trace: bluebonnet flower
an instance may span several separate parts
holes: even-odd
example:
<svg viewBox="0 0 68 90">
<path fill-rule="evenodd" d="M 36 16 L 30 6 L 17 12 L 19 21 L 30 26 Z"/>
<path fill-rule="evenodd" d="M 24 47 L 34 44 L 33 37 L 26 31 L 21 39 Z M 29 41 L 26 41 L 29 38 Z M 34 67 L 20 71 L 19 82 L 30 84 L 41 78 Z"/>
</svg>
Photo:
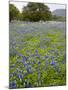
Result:
<svg viewBox="0 0 68 90">
<path fill-rule="evenodd" d="M 40 55 L 38 54 L 38 50 L 36 50 L 35 53 L 36 56 L 40 58 Z"/>
<path fill-rule="evenodd" d="M 28 66 L 27 65 L 26 69 L 29 74 L 31 71 L 30 69 L 32 68 Z"/>
<path fill-rule="evenodd" d="M 38 63 L 38 71 L 40 68 L 40 60 Z"/>
<path fill-rule="evenodd" d="M 39 66 L 40 62 L 40 60 L 38 63 Z"/>
<path fill-rule="evenodd" d="M 45 56 L 45 58 L 49 58 L 49 56 Z"/>
<path fill-rule="evenodd" d="M 28 64 L 24 63 L 24 65 L 26 68 Z"/>
<path fill-rule="evenodd" d="M 47 59 L 45 62 L 45 69 L 47 69 L 49 63 Z"/>
<path fill-rule="evenodd" d="M 36 50 L 35 52 L 37 55 L 38 51 L 38 50 Z"/>
<path fill-rule="evenodd" d="M 10 82 L 9 86 L 11 89 L 15 89 L 16 87 L 16 80 L 15 80 L 11 82 Z"/>
<path fill-rule="evenodd" d="M 55 65 L 55 63 L 53 59 L 51 63 L 49 64 L 54 65 Z"/>
<path fill-rule="evenodd" d="M 23 65 L 26 61 L 28 59 L 24 56 L 22 60 Z"/>
<path fill-rule="evenodd" d="M 26 50 L 26 53 L 29 53 L 29 50 Z"/>
<path fill-rule="evenodd" d="M 35 55 L 40 58 L 40 55 L 38 54 Z"/>
<path fill-rule="evenodd" d="M 20 79 L 24 78 L 23 77 L 21 73 L 19 73 L 17 77 Z"/>
<path fill-rule="evenodd" d="M 54 65 L 56 64 L 54 60 L 54 57 L 52 57 L 52 62 L 49 64 Z"/>
<path fill-rule="evenodd" d="M 27 72 L 29 73 L 30 72 L 29 68 L 26 68 Z"/>
<path fill-rule="evenodd" d="M 50 64 L 54 66 L 54 69 L 56 69 L 56 62 L 54 61 L 54 57 L 52 57 L 52 62 Z"/>
</svg>

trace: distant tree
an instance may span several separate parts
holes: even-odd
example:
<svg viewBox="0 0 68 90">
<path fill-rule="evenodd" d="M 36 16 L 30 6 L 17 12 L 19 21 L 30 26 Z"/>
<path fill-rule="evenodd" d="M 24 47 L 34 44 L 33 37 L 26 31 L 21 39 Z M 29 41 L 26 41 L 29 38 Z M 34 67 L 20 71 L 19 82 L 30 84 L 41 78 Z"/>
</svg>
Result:
<svg viewBox="0 0 68 90">
<path fill-rule="evenodd" d="M 18 19 L 19 11 L 13 4 L 9 4 L 9 21 L 12 22 L 10 21 L 16 19 L 17 20 Z"/>
<path fill-rule="evenodd" d="M 24 7 L 22 12 L 23 14 L 23 20 L 30 21 L 37 21 L 44 20 L 42 21 L 50 20 L 52 16 L 51 13 L 51 12 L 48 7 L 48 6 L 42 3 L 35 3 L 31 2 L 27 4 L 28 5 Z"/>
<path fill-rule="evenodd" d="M 57 20 L 57 16 L 56 15 L 52 15 L 52 19 L 55 20 Z"/>
<path fill-rule="evenodd" d="M 22 21 L 23 19 L 23 15 L 24 14 L 20 13 L 18 15 L 18 20 Z"/>
<path fill-rule="evenodd" d="M 60 16 L 52 15 L 52 20 L 57 21 L 66 21 L 66 17 Z"/>
</svg>

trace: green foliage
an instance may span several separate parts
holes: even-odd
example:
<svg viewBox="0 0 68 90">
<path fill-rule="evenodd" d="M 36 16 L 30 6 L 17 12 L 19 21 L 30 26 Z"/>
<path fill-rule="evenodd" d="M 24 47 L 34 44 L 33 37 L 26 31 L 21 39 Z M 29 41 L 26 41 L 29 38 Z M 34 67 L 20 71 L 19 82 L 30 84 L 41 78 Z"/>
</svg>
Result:
<svg viewBox="0 0 68 90">
<path fill-rule="evenodd" d="M 48 7 L 49 6 L 47 6 L 42 3 L 34 3 L 30 2 L 29 4 L 28 2 L 28 5 L 24 7 L 22 13 L 23 11 L 23 20 L 30 21 L 41 21 L 39 20 L 44 21 L 52 19 L 51 18 L 51 10 L 50 12 Z"/>
<path fill-rule="evenodd" d="M 11 21 L 12 20 L 17 20 L 19 16 L 19 11 L 13 4 L 9 4 L 9 13 L 10 23 Z"/>
<path fill-rule="evenodd" d="M 66 17 L 60 16 L 52 15 L 52 20 L 59 21 L 66 21 Z"/>
<path fill-rule="evenodd" d="M 11 23 L 11 20 L 15 20 L 24 21 L 29 21 L 33 22 L 42 21 L 49 21 L 47 20 L 51 21 L 49 20 L 62 21 L 66 21 L 66 17 L 59 16 L 53 15 L 52 15 L 51 11 L 50 11 L 48 6 L 42 3 L 36 3 L 30 2 L 26 5 L 28 6 L 24 6 L 21 14 L 18 9 L 17 9 L 15 5 L 11 4 L 9 4 L 9 20 Z"/>
</svg>

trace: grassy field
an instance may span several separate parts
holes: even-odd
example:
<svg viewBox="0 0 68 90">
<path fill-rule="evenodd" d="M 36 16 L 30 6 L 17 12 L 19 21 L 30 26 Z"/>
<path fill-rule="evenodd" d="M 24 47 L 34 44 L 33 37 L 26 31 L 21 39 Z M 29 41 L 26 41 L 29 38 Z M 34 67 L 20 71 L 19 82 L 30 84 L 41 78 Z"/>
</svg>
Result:
<svg viewBox="0 0 68 90">
<path fill-rule="evenodd" d="M 22 88 L 39 87 L 56 86 L 61 85 L 61 86 L 66 84 L 66 60 L 65 43 L 65 22 L 57 22 L 49 21 L 51 22 L 47 22 L 39 23 L 41 22 L 32 23 L 20 22 L 14 23 L 10 23 L 9 28 L 9 38 L 10 42 L 9 49 L 9 82 L 9 88 Z"/>
</svg>

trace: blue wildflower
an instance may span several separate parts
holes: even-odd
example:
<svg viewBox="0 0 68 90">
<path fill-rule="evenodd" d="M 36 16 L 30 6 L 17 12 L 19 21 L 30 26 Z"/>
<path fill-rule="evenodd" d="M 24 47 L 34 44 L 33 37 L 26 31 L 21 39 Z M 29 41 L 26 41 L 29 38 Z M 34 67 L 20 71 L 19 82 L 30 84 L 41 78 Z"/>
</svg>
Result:
<svg viewBox="0 0 68 90">
<path fill-rule="evenodd" d="M 54 65 L 55 65 L 55 63 L 53 59 L 51 63 L 49 64 Z"/>
<path fill-rule="evenodd" d="M 38 71 L 40 68 L 40 60 L 38 63 Z"/>
<path fill-rule="evenodd" d="M 36 50 L 35 52 L 37 55 L 38 51 L 38 50 Z"/>
<path fill-rule="evenodd" d="M 24 56 L 22 60 L 23 65 L 26 61 L 28 59 Z"/>
<path fill-rule="evenodd" d="M 52 57 L 52 62 L 49 64 L 53 65 L 55 70 L 56 70 L 56 62 L 54 61 L 54 57 Z"/>
<path fill-rule="evenodd" d="M 47 69 L 49 63 L 47 59 L 45 62 L 45 69 Z"/>
<path fill-rule="evenodd" d="M 40 55 L 38 54 L 35 55 L 39 58 L 40 58 Z"/>
<path fill-rule="evenodd" d="M 21 73 L 19 73 L 18 76 L 19 79 L 22 79 L 23 77 Z"/>
<path fill-rule="evenodd" d="M 40 55 L 38 54 L 38 50 L 36 50 L 35 53 L 36 56 L 40 58 Z"/>
<path fill-rule="evenodd" d="M 26 53 L 29 53 L 29 50 L 26 50 Z"/>
<path fill-rule="evenodd" d="M 32 68 L 30 67 L 28 65 L 26 69 L 29 74 L 31 71 L 30 69 Z"/>
<path fill-rule="evenodd" d="M 24 65 L 26 68 L 28 64 L 24 63 Z"/>
<path fill-rule="evenodd" d="M 28 60 L 27 59 L 24 55 L 23 60 L 24 61 Z"/>
<path fill-rule="evenodd" d="M 13 89 L 17 88 L 16 87 L 16 80 L 13 80 L 15 81 L 10 82 L 9 87 Z"/>
<path fill-rule="evenodd" d="M 40 64 L 40 61 L 37 63 Z"/>
<path fill-rule="evenodd" d="M 29 73 L 30 72 L 29 68 L 26 68 L 27 72 Z"/>
<path fill-rule="evenodd" d="M 49 56 L 45 56 L 45 58 L 49 58 Z"/>
</svg>

